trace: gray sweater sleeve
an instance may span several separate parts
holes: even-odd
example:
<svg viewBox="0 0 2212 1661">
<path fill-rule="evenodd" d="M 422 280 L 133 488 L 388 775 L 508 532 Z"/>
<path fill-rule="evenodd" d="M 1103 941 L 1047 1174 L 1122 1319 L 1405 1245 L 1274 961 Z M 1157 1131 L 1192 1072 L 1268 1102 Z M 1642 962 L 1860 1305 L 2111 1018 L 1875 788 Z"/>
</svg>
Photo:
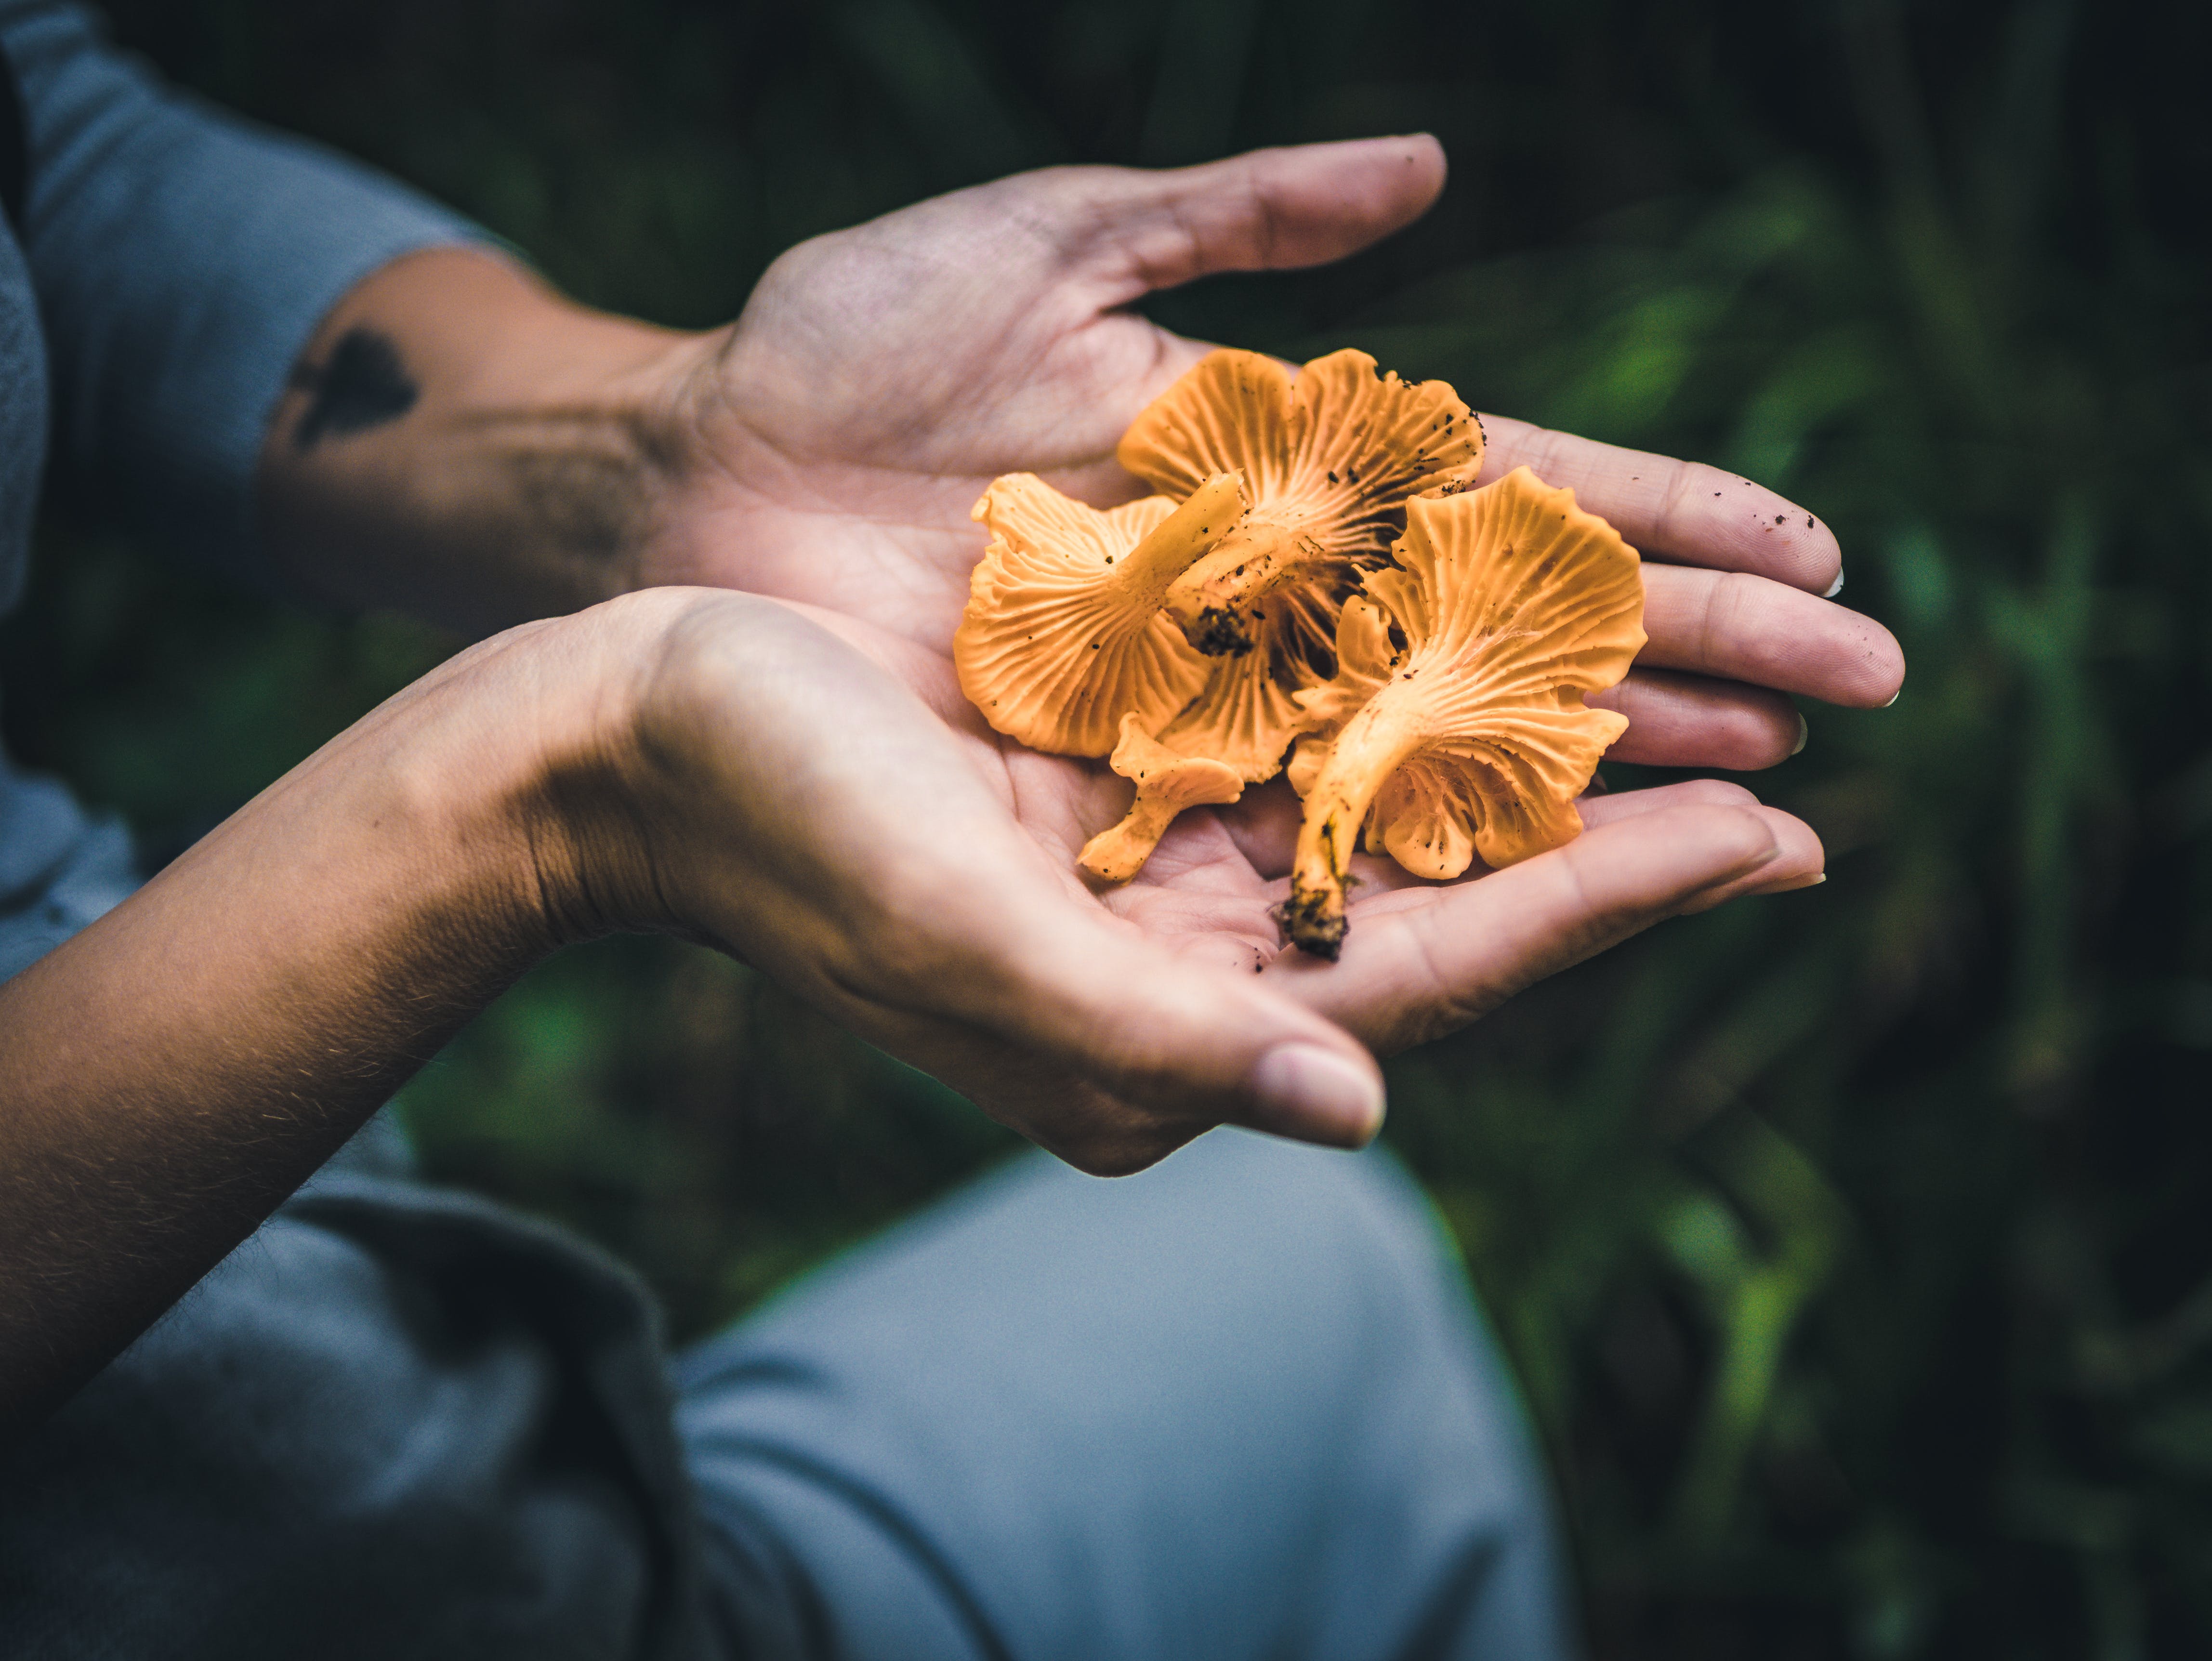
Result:
<svg viewBox="0 0 2212 1661">
<path fill-rule="evenodd" d="M 353 284 L 395 257 L 427 246 L 489 239 L 462 219 L 332 152 L 257 128 L 165 86 L 142 64 L 112 46 L 88 10 L 58 0 L 0 0 L 0 36 L 19 78 L 27 127 L 28 194 L 21 231 L 50 350 L 55 407 L 54 458 L 63 485 L 207 566 L 265 585 L 253 541 L 252 482 L 258 449 L 289 368 L 321 317 Z"/>
</svg>

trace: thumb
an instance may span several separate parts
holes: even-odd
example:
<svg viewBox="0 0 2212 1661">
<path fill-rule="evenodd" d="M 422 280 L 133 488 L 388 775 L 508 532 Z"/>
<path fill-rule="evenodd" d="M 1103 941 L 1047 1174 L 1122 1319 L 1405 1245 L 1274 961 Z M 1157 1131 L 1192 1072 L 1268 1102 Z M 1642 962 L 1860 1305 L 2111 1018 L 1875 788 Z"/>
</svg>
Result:
<svg viewBox="0 0 2212 1661">
<path fill-rule="evenodd" d="M 970 932 L 966 970 L 957 979 L 959 1032 L 944 1021 L 942 1006 L 892 1043 L 1004 1121 L 1080 1168 L 1105 1175 L 1138 1169 L 1215 1124 L 1230 1123 L 1332 1147 L 1363 1147 L 1381 1127 L 1385 1096 L 1379 1067 L 1358 1040 L 1302 1001 L 1255 975 L 1257 952 L 1223 936 L 1191 935 L 1174 946 L 1104 913 L 1089 916 L 1070 904 L 1054 916 L 1007 917 L 1017 928 Z"/>
<path fill-rule="evenodd" d="M 1422 134 L 1257 150 L 1210 164 L 1158 172 L 1115 168 L 1067 169 L 1048 176 L 1067 196 L 1062 206 L 1072 222 L 1063 247 L 1095 277 L 1108 307 L 1214 273 L 1310 266 L 1341 259 L 1406 226 L 1428 210 L 1442 190 L 1447 171 L 1443 148 L 1433 137 Z"/>
</svg>

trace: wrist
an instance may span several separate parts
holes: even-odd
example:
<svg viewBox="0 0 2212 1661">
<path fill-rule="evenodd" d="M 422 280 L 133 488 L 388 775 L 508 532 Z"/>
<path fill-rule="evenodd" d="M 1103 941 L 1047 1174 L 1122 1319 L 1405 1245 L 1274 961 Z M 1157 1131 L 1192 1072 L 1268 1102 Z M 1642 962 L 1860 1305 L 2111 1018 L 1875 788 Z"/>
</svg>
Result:
<svg viewBox="0 0 2212 1661">
<path fill-rule="evenodd" d="M 485 910 L 507 916 L 516 948 L 533 956 L 615 932 L 697 932 L 669 877 L 672 858 L 696 816 L 681 781 L 672 792 L 667 733 L 699 725 L 685 698 L 687 642 L 698 635 L 702 613 L 772 605 L 720 591 L 657 587 L 620 596 L 566 617 L 522 626 L 483 642 L 453 662 L 454 715 L 435 745 L 436 797 L 454 805 L 448 842 L 473 850 L 473 879 L 485 885 Z"/>
<path fill-rule="evenodd" d="M 235 1245 L 465 1022 L 532 963 L 568 938 L 636 923 L 617 897 L 636 890 L 618 855 L 627 839 L 605 814 L 567 809 L 572 792 L 604 809 L 630 719 L 637 642 L 653 634 L 652 607 L 615 607 L 614 614 L 524 626 L 466 652 L 350 727 L 167 867 L 137 893 L 0 988 L 0 1429 L 63 1396 Z"/>
<path fill-rule="evenodd" d="M 273 554 L 306 588 L 349 605 L 392 605 L 481 634 L 528 618 L 562 614 L 641 586 L 646 551 L 698 465 L 691 391 L 717 350 L 717 337 L 662 329 L 578 306 L 503 258 L 477 248 L 434 248 L 398 259 L 356 286 L 321 323 L 276 411 L 262 452 L 261 518 Z"/>
</svg>

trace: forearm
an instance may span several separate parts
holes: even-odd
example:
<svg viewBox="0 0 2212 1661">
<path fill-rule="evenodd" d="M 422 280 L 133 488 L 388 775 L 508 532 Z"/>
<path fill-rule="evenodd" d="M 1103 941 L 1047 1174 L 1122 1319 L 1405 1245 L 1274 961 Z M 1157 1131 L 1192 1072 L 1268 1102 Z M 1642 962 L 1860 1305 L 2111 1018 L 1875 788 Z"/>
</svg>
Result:
<svg viewBox="0 0 2212 1661">
<path fill-rule="evenodd" d="M 406 256 L 359 284 L 326 318 L 306 350 L 269 430 L 259 467 L 263 528 L 276 561 L 305 589 L 349 605 L 396 606 L 476 633 L 570 611 L 639 586 L 639 557 L 695 467 L 685 392 L 712 353 L 714 338 L 656 328 L 577 307 L 506 260 L 483 250 L 445 248 Z"/>
<path fill-rule="evenodd" d="M 387 703 L 264 793 L 116 910 L 0 989 L 0 1440 L 63 1397 L 243 1238 L 474 1012 L 557 940 L 602 926 L 562 896 L 575 896 L 572 795 L 586 800 L 605 702 L 589 641 L 544 637 L 562 622 L 490 641 Z"/>
</svg>

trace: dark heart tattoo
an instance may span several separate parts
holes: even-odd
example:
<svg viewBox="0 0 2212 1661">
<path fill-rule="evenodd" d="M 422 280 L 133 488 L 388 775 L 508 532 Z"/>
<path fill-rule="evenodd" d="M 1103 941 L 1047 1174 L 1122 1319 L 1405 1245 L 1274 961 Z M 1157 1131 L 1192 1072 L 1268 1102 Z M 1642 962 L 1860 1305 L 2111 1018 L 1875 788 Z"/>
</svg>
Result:
<svg viewBox="0 0 2212 1661">
<path fill-rule="evenodd" d="M 307 452 L 326 435 L 348 436 L 402 417 L 416 405 L 420 389 L 409 376 L 392 338 L 370 328 L 356 327 L 344 332 L 323 365 L 300 364 L 290 377 L 289 385 L 314 395 L 294 432 L 295 447 Z"/>
</svg>

